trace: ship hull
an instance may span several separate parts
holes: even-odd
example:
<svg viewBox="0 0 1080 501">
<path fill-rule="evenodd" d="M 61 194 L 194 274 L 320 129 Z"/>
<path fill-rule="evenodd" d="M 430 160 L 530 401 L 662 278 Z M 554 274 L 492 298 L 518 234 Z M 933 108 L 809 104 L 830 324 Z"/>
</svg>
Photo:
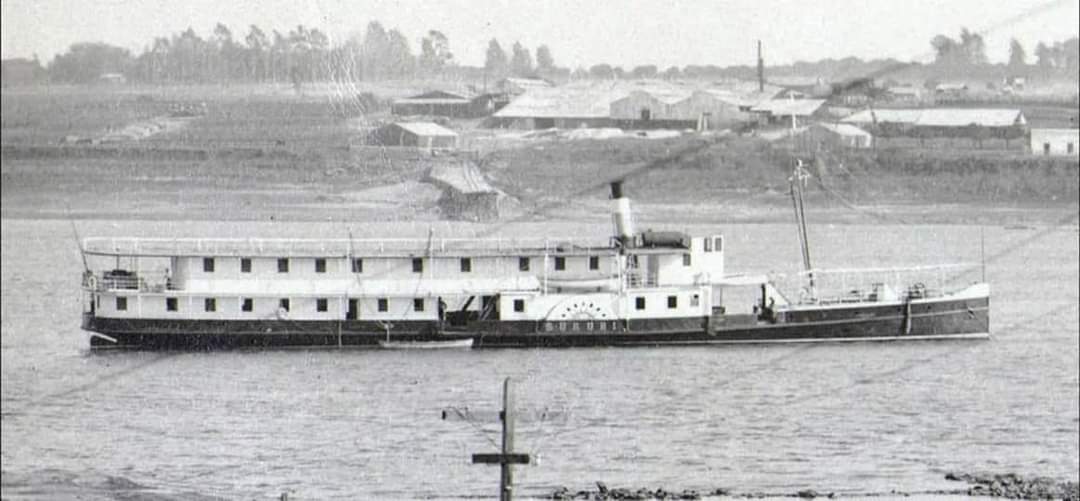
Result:
<svg viewBox="0 0 1080 501">
<path fill-rule="evenodd" d="M 733 321 L 735 316 L 696 317 L 608 321 L 583 320 L 560 322 L 512 321 L 478 321 L 463 327 L 448 328 L 446 333 L 456 338 L 472 336 L 475 348 L 526 347 L 636 346 L 867 341 L 984 338 L 989 336 L 989 297 L 957 299 L 943 298 L 908 304 L 898 303 L 805 308 L 784 311 L 776 318 Z M 197 350 L 284 347 L 376 347 L 388 338 L 385 324 L 369 321 L 212 320 L 116 319 L 85 315 L 83 328 L 91 333 L 90 346 L 95 349 Z M 390 339 L 400 342 L 424 341 L 440 334 L 435 323 L 400 321 L 390 327 Z"/>
</svg>

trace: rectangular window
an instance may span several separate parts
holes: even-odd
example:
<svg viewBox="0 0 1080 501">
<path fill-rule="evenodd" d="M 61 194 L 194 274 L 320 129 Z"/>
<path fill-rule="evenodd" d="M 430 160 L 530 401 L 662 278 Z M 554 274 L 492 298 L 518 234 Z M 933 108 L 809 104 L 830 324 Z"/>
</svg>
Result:
<svg viewBox="0 0 1080 501">
<path fill-rule="evenodd" d="M 555 270 L 565 270 L 565 258 L 561 256 L 557 256 L 556 258 L 555 256 Z"/>
<path fill-rule="evenodd" d="M 246 312 L 253 312 L 253 298 L 244 298 L 242 301 L 241 311 Z"/>
<path fill-rule="evenodd" d="M 714 252 L 718 252 L 722 251 L 722 241 L 723 243 L 722 237 L 715 237 L 714 240 Z"/>
<path fill-rule="evenodd" d="M 286 258 L 279 258 L 277 261 L 277 268 L 279 273 L 287 273 L 289 270 L 289 260 Z"/>
<path fill-rule="evenodd" d="M 519 257 L 519 271 L 530 271 L 530 258 L 526 257 Z"/>
<path fill-rule="evenodd" d="M 215 271 L 215 261 L 213 257 L 203 258 L 203 268 L 204 272 L 211 273 Z"/>
<path fill-rule="evenodd" d="M 598 270 L 599 268 L 599 257 L 597 256 L 590 256 L 589 259 L 589 269 L 592 270 Z"/>
<path fill-rule="evenodd" d="M 167 297 L 166 300 L 166 310 L 169 311 L 174 311 L 172 312 L 178 311 L 178 303 L 177 298 L 173 297 Z"/>
<path fill-rule="evenodd" d="M 423 312 L 424 310 L 424 299 L 420 298 L 415 298 L 413 301 L 414 312 Z"/>
<path fill-rule="evenodd" d="M 695 307 L 699 306 L 700 302 L 700 296 L 697 294 L 691 295 L 690 306 Z"/>
<path fill-rule="evenodd" d="M 423 273 L 423 258 L 412 258 L 412 271 L 415 273 Z"/>
<path fill-rule="evenodd" d="M 326 260 L 323 258 L 316 258 L 315 261 L 315 269 L 316 273 L 326 273 Z"/>
<path fill-rule="evenodd" d="M 252 269 L 252 262 L 250 258 L 241 258 L 240 263 L 240 269 L 242 273 L 250 273 Z"/>
<path fill-rule="evenodd" d="M 525 301 L 522 299 L 515 299 L 513 302 L 513 311 L 516 312 L 521 313 L 525 311 Z"/>
<path fill-rule="evenodd" d="M 1075 147 L 1074 143 L 1070 143 L 1072 142 L 1068 143 L 1067 144 L 1067 153 L 1071 154 L 1074 153 L 1075 149 Z"/>
<path fill-rule="evenodd" d="M 380 312 L 387 312 L 388 310 L 388 299 L 384 298 L 379 298 L 377 301 L 377 310 Z"/>
<path fill-rule="evenodd" d="M 667 305 L 669 309 L 676 309 L 677 307 L 677 296 L 668 296 L 667 299 Z"/>
<path fill-rule="evenodd" d="M 116 297 L 116 311 L 127 311 L 127 297 Z"/>
<path fill-rule="evenodd" d="M 460 258 L 460 268 L 461 272 L 466 273 L 472 271 L 471 258 Z"/>
<path fill-rule="evenodd" d="M 284 298 L 279 300 L 279 309 L 283 310 L 287 312 L 290 310 L 290 300 L 286 298 Z"/>
<path fill-rule="evenodd" d="M 635 308 L 638 310 L 644 310 L 646 307 L 646 301 L 645 297 L 636 297 L 635 300 Z"/>
<path fill-rule="evenodd" d="M 708 238 L 703 239 L 704 248 L 704 252 L 711 252 L 712 250 L 712 239 Z"/>
<path fill-rule="evenodd" d="M 216 298 L 204 298 L 204 311 L 209 312 L 216 312 Z"/>
<path fill-rule="evenodd" d="M 352 261 L 352 273 L 363 273 L 363 258 L 354 258 Z"/>
<path fill-rule="evenodd" d="M 691 255 L 687 253 L 688 254 L 683 254 L 683 266 L 686 267 L 691 266 Z"/>
<path fill-rule="evenodd" d="M 1051 143 L 1047 142 L 1043 144 L 1043 151 L 1045 155 L 1049 155 L 1051 151 Z"/>
<path fill-rule="evenodd" d="M 316 310 L 319 312 L 328 312 L 328 300 L 325 298 L 317 298 L 316 301 Z"/>
</svg>

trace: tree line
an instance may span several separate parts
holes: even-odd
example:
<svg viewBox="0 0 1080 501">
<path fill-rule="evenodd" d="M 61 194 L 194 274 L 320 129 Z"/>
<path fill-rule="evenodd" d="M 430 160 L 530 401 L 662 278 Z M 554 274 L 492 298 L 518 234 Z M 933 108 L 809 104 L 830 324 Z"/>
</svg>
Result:
<svg viewBox="0 0 1080 501">
<path fill-rule="evenodd" d="M 483 68 L 459 65 L 446 34 L 432 29 L 422 36 L 418 51 L 414 53 L 409 38 L 397 29 L 387 29 L 375 20 L 368 24 L 364 32 L 334 43 L 322 30 L 301 25 L 285 32 L 264 30 L 254 24 L 238 35 L 219 22 L 206 38 L 191 29 L 169 36 L 156 38 L 140 53 L 103 43 L 77 43 L 48 63 L 43 72 L 50 81 L 77 83 L 92 82 L 109 73 L 121 73 L 130 81 L 153 83 L 188 83 L 266 82 L 355 81 L 451 77 L 493 81 L 507 76 L 540 77 L 560 81 L 570 79 L 625 79 L 662 78 L 666 79 L 755 78 L 755 69 L 749 65 L 722 67 L 711 65 L 670 66 L 662 70 L 654 65 L 641 65 L 628 69 L 604 63 L 573 69 L 558 67 L 548 46 L 541 43 L 534 51 L 515 41 L 507 50 L 496 38 L 488 41 Z M 1034 68 L 1057 73 L 1077 74 L 1080 39 L 1075 37 L 1059 42 L 1040 42 L 1034 50 L 1035 64 L 1029 64 L 1027 51 L 1016 39 L 1010 41 L 1009 67 L 1019 72 Z M 930 42 L 936 56 L 932 66 L 942 68 L 989 68 L 985 42 L 980 34 L 962 28 L 958 38 L 938 34 Z M 828 59 L 769 68 L 776 73 L 811 74 L 835 77 L 875 74 L 881 68 L 897 67 L 899 61 L 848 59 Z"/>
</svg>

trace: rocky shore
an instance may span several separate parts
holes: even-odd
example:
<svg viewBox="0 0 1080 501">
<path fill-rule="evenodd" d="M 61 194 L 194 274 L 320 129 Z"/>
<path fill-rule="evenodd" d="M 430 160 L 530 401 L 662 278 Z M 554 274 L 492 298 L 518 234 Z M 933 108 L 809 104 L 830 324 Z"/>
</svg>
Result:
<svg viewBox="0 0 1080 501">
<path fill-rule="evenodd" d="M 693 500 L 722 497 L 749 499 L 784 498 L 800 498 L 804 499 L 829 498 L 906 497 L 913 496 L 953 496 L 962 497 L 971 496 L 1013 499 L 1057 499 L 1069 501 L 1080 501 L 1080 484 L 1074 481 L 1060 481 L 1044 477 L 1025 477 L 1014 473 L 996 474 L 947 473 L 944 479 L 968 483 L 967 488 L 946 489 L 912 492 L 894 491 L 886 492 L 841 493 L 805 489 L 794 492 L 740 492 L 733 489 L 722 487 L 704 491 L 690 489 L 676 490 L 640 488 L 612 488 L 601 482 L 596 482 L 596 488 L 574 491 L 564 486 L 556 489 L 550 497 L 557 500 Z"/>
</svg>

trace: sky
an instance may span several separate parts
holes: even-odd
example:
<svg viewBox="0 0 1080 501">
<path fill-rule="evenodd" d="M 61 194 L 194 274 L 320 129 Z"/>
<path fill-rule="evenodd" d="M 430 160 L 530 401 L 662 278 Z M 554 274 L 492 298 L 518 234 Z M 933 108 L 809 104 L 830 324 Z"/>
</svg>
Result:
<svg viewBox="0 0 1080 501">
<path fill-rule="evenodd" d="M 75 42 L 91 41 L 104 42 L 140 52 L 157 36 L 171 35 L 191 27 L 204 37 L 221 21 L 241 40 L 251 24 L 286 32 L 299 24 L 323 30 L 335 43 L 362 31 L 370 21 L 379 20 L 386 28 L 399 28 L 410 40 L 415 54 L 426 31 L 436 29 L 446 34 L 459 64 L 482 65 L 487 42 L 496 37 L 507 51 L 515 40 L 532 49 L 543 43 L 550 47 L 558 66 L 585 67 L 602 62 L 627 68 L 652 63 L 663 69 L 669 66 L 755 64 L 755 40 L 762 39 L 767 65 L 853 56 L 865 59 L 891 57 L 906 61 L 925 61 L 933 58 L 929 41 L 937 33 L 957 38 L 962 26 L 983 33 L 991 62 L 1005 62 L 1010 38 L 1021 40 L 1031 58 L 1037 41 L 1060 41 L 1076 35 L 1080 18 L 1080 0 L 571 0 L 246 0 L 1 0 L 2 58 L 39 56 L 43 64 Z"/>
</svg>

